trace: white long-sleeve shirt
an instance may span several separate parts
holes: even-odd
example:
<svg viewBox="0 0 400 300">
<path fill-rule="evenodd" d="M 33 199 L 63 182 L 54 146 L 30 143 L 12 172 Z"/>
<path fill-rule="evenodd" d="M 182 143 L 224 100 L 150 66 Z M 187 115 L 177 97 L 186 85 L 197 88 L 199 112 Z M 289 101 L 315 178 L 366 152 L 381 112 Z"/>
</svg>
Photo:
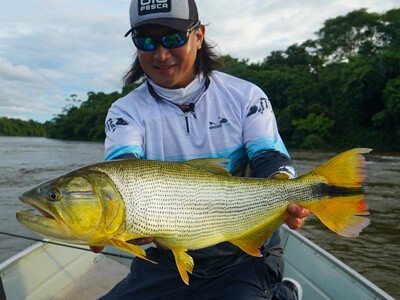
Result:
<svg viewBox="0 0 400 300">
<path fill-rule="evenodd" d="M 139 158 L 169 161 L 184 161 L 200 157 L 227 158 L 231 160 L 227 170 L 233 171 L 247 158 L 251 160 L 262 151 L 275 150 L 289 156 L 278 132 L 276 121 L 270 102 L 264 92 L 253 83 L 214 70 L 208 80 L 201 77 L 196 77 L 195 82 L 183 89 L 175 90 L 167 90 L 147 81 L 124 97 L 116 101 L 109 110 L 106 120 L 105 160 L 110 160 L 126 154 L 134 154 Z M 179 107 L 185 103 L 189 109 L 185 112 Z"/>
</svg>

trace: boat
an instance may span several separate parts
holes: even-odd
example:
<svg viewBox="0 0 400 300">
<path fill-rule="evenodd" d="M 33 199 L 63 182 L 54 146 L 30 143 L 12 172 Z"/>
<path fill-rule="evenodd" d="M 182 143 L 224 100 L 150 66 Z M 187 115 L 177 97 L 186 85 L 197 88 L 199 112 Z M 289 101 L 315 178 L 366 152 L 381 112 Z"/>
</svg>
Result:
<svg viewBox="0 0 400 300">
<path fill-rule="evenodd" d="M 123 263 L 124 258 L 116 259 L 105 254 L 82 250 L 77 247 L 71 248 L 65 244 L 49 243 L 45 241 L 36 243 L 0 264 L 0 299 L 14 300 L 25 299 L 96 299 L 105 293 L 129 273 L 129 263 Z M 290 277 L 298 281 L 302 287 L 304 300 L 313 299 L 328 299 L 355 300 L 382 299 L 395 300 L 391 296 L 357 272 L 299 233 L 291 230 L 285 225 L 280 227 L 285 255 L 285 277 Z"/>
<path fill-rule="evenodd" d="M 296 280 L 301 284 L 303 291 L 303 300 L 312 299 L 359 300 L 382 299 L 394 300 L 394 298 L 366 278 L 325 250 L 299 233 L 290 229 L 284 224 L 280 229 L 281 231 L 285 262 L 285 272 L 284 276 L 292 278 Z"/>
</svg>

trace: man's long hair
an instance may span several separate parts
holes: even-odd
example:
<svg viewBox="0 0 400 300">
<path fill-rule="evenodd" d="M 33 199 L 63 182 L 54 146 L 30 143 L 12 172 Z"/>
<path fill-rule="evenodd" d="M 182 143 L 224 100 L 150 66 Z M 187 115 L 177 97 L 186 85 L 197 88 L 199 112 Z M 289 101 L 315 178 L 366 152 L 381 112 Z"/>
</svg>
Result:
<svg viewBox="0 0 400 300">
<path fill-rule="evenodd" d="M 220 62 L 219 57 L 215 51 L 213 46 L 205 39 L 203 39 L 202 46 L 197 52 L 196 61 L 195 59 L 196 74 L 202 73 L 206 78 L 210 75 L 212 71 L 216 69 L 220 66 Z M 137 83 L 143 78 L 145 74 L 141 67 L 137 55 L 131 67 L 128 71 L 123 78 L 124 87 L 127 87 L 133 83 Z"/>
</svg>

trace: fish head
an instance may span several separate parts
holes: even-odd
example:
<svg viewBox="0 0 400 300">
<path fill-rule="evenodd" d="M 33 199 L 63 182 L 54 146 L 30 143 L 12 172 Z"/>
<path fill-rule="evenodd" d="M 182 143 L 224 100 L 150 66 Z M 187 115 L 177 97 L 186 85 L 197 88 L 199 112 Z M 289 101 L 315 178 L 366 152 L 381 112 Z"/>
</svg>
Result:
<svg viewBox="0 0 400 300">
<path fill-rule="evenodd" d="M 42 214 L 40 215 L 27 211 L 21 211 L 17 213 L 17 218 L 20 223 L 32 231 L 47 237 L 67 242 L 90 245 L 101 244 L 108 239 L 110 235 L 118 229 L 122 223 L 124 218 L 124 207 L 123 202 L 115 186 L 112 181 L 106 174 L 88 169 L 80 169 L 66 174 L 57 178 L 43 183 L 22 194 L 20 198 L 21 201 L 32 206 Z"/>
</svg>

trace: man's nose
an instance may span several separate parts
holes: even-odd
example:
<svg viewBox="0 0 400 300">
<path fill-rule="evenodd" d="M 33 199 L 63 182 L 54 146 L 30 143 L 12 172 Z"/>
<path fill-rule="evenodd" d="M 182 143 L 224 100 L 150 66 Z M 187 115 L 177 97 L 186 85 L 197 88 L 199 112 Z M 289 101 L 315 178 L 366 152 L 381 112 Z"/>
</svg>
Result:
<svg viewBox="0 0 400 300">
<path fill-rule="evenodd" d="M 156 59 L 162 61 L 168 59 L 171 55 L 170 50 L 166 48 L 160 44 L 158 44 L 156 49 L 154 51 L 154 59 Z"/>
</svg>

